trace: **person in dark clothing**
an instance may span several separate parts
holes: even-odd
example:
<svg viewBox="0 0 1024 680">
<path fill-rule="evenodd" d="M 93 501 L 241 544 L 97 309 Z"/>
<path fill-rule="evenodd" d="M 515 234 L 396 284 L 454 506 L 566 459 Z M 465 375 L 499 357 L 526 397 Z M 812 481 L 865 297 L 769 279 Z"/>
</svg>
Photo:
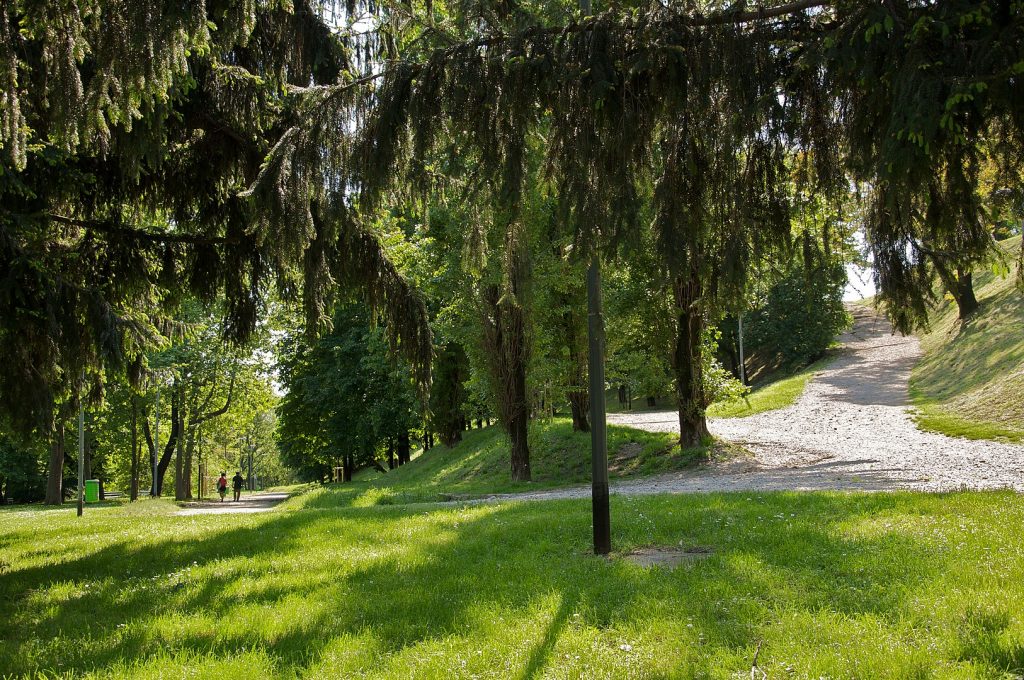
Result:
<svg viewBox="0 0 1024 680">
<path fill-rule="evenodd" d="M 234 501 L 239 501 L 242 488 L 243 488 L 244 479 L 237 470 L 236 473 L 232 480 L 233 484 L 234 496 Z"/>
</svg>

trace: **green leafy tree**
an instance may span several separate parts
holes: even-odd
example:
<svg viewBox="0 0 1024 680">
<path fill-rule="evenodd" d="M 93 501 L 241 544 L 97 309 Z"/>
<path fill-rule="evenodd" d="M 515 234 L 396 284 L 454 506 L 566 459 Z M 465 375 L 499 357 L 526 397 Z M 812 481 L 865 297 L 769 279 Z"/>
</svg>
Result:
<svg viewBox="0 0 1024 680">
<path fill-rule="evenodd" d="M 335 467 L 343 467 L 344 481 L 350 481 L 355 470 L 368 465 L 380 466 L 377 456 L 382 444 L 404 437 L 406 442 L 419 417 L 416 391 L 409 366 L 391 360 L 383 328 L 371 327 L 368 310 L 355 304 L 340 306 L 334 315 L 332 331 L 310 345 L 296 335 L 284 341 L 280 375 L 285 394 L 281 399 L 278 417 L 277 438 L 283 462 L 308 478 L 328 479 Z"/>
</svg>

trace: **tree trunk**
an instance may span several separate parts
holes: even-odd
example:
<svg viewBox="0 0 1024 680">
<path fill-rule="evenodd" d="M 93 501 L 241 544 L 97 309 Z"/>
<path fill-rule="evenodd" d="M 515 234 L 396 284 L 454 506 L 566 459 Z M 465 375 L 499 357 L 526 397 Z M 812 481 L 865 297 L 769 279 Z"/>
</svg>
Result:
<svg viewBox="0 0 1024 680">
<path fill-rule="evenodd" d="M 352 482 L 352 477 L 354 462 L 354 456 L 351 454 L 347 454 L 343 460 L 343 482 Z"/>
<path fill-rule="evenodd" d="M 677 319 L 676 344 L 672 362 L 676 380 L 676 391 L 680 425 L 680 445 L 682 449 L 700 447 L 704 438 L 709 434 L 706 423 L 702 368 L 702 334 L 704 323 L 701 300 L 702 292 L 699 278 L 693 273 L 688 277 L 678 277 L 674 284 Z"/>
<path fill-rule="evenodd" d="M 972 272 L 966 272 L 962 269 L 958 269 L 956 277 L 954 297 L 957 303 L 959 311 L 959 318 L 962 320 L 967 318 L 977 311 L 979 304 L 973 289 L 973 277 Z"/>
<path fill-rule="evenodd" d="M 568 397 L 572 416 L 572 425 L 574 431 L 587 432 L 590 430 L 588 418 L 589 404 L 589 398 L 586 391 L 573 391 L 568 393 Z"/>
<path fill-rule="evenodd" d="M 192 482 L 193 464 L 196 442 L 196 426 L 190 426 L 186 433 L 183 469 L 183 478 L 182 482 L 184 494 L 184 499 L 189 500 L 193 499 L 193 487 Z"/>
<path fill-rule="evenodd" d="M 64 436 L 64 425 L 62 419 L 54 423 L 51 433 L 51 451 L 48 468 L 48 478 L 44 504 L 51 505 L 61 505 L 63 501 Z"/>
<path fill-rule="evenodd" d="M 527 481 L 531 479 L 527 430 L 529 407 L 526 387 L 525 336 L 521 309 L 506 301 L 499 301 L 497 286 L 492 293 L 496 320 L 493 345 L 499 358 L 496 362 L 496 375 L 499 395 L 499 417 L 509 436 L 511 445 L 511 469 L 513 481 Z"/>
<path fill-rule="evenodd" d="M 410 438 L 408 430 L 403 430 L 398 437 L 397 448 L 397 452 L 399 464 L 405 464 L 410 462 L 411 458 L 411 451 Z"/>
<path fill-rule="evenodd" d="M 140 455 L 140 450 L 138 438 L 138 412 L 137 397 L 133 394 L 131 398 L 131 458 L 130 481 L 129 493 L 130 501 L 137 501 L 139 493 Z"/>
<path fill-rule="evenodd" d="M 396 467 L 395 454 L 395 447 L 393 438 L 388 438 L 387 450 L 388 456 L 388 469 L 392 470 Z"/>
<path fill-rule="evenodd" d="M 531 481 L 528 441 L 528 422 L 527 413 L 525 409 L 514 414 L 510 422 L 508 431 L 511 445 L 511 475 L 513 481 Z"/>
<path fill-rule="evenodd" d="M 177 396 L 177 389 L 172 394 L 172 404 L 171 419 L 172 425 L 170 437 L 165 447 L 157 466 L 156 495 L 161 495 L 163 491 L 165 474 L 174 453 L 177 440 L 179 433 L 178 429 L 179 425 L 179 406 Z M 157 447 L 159 442 L 154 443 Z"/>
<path fill-rule="evenodd" d="M 932 254 L 931 258 L 939 277 L 947 291 L 952 295 L 958 307 L 958 318 L 962 320 L 966 319 L 978 309 L 979 304 L 973 289 L 973 273 L 957 266 L 955 272 L 949 267 L 945 258 L 936 254 Z"/>
<path fill-rule="evenodd" d="M 508 361 L 500 362 L 505 366 L 507 374 L 509 402 L 505 408 L 508 424 L 508 432 L 511 442 L 511 468 L 513 481 L 531 481 L 528 440 L 528 425 L 529 407 L 528 402 L 525 352 L 520 349 L 525 346 L 524 326 L 519 310 L 517 322 L 510 324 L 510 330 L 516 333 L 517 337 L 509 338 L 512 342 L 508 354 Z"/>
<path fill-rule="evenodd" d="M 524 310 L 521 305 L 507 295 L 503 295 L 496 284 L 486 287 L 482 299 L 485 307 L 484 322 L 485 347 L 494 358 L 490 363 L 490 376 L 497 399 L 499 420 L 509 437 L 511 445 L 511 475 L 513 481 L 531 481 L 527 432 L 530 409 L 526 383 L 527 351 Z"/>
<path fill-rule="evenodd" d="M 187 492 L 186 485 L 185 444 L 187 437 L 184 430 L 185 412 L 183 395 L 179 397 L 179 421 L 178 428 L 179 436 L 177 437 L 175 451 L 175 479 L 174 483 L 175 495 L 175 500 L 180 501 L 185 500 Z"/>
<path fill-rule="evenodd" d="M 587 381 L 586 363 L 587 359 L 586 336 L 580 332 L 581 324 L 575 311 L 566 311 L 562 318 L 564 338 L 567 346 L 570 365 L 570 372 L 568 383 L 569 389 L 567 393 L 572 417 L 573 431 L 590 432 L 588 417 L 590 405 Z M 570 299 L 565 302 L 570 310 L 574 310 L 573 305 L 575 301 Z"/>
</svg>

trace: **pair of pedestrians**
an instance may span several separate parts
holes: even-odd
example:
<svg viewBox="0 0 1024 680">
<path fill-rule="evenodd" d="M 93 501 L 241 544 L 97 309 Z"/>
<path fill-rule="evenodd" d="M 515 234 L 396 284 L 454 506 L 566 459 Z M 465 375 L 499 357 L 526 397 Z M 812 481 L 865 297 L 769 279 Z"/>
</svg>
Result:
<svg viewBox="0 0 1024 680">
<path fill-rule="evenodd" d="M 244 479 L 237 470 L 232 480 L 234 495 L 233 501 L 239 501 L 241 492 L 243 487 Z M 223 502 L 226 495 L 228 481 L 226 477 L 226 472 L 222 472 L 220 477 L 217 483 L 217 487 L 221 502 Z"/>
</svg>

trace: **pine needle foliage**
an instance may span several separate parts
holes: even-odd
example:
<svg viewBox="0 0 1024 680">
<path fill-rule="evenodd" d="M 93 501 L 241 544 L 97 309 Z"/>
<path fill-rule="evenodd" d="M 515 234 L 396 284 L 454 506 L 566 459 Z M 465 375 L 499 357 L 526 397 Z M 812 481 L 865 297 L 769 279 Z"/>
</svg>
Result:
<svg viewBox="0 0 1024 680">
<path fill-rule="evenodd" d="M 422 171 L 438 148 L 454 142 L 479 157 L 479 173 L 508 205 L 515 206 L 524 187 L 526 134 L 542 123 L 548 130 L 547 172 L 559 188 L 564 211 L 575 216 L 578 243 L 609 248 L 636 241 L 639 187 L 650 176 L 665 188 L 660 193 L 667 214 L 680 225 L 700 222 L 680 215 L 689 190 L 708 183 L 717 214 L 706 216 L 726 226 L 721 240 L 731 245 L 726 278 L 711 285 L 737 288 L 736 276 L 770 238 L 754 233 L 766 229 L 781 236 L 785 210 L 780 161 L 796 164 L 799 188 L 837 197 L 855 180 L 876 187 L 876 209 L 869 211 L 866 227 L 877 266 L 879 287 L 893 319 L 904 332 L 926 322 L 931 276 L 926 251 L 950 253 L 952 262 L 966 266 L 985 260 L 992 247 L 974 191 L 982 149 L 1007 164 L 1020 159 L 1024 23 L 1019 2 L 862 3 L 837 1 L 783 3 L 763 11 L 745 11 L 741 5 L 710 14 L 705 4 L 625 12 L 614 9 L 564 26 L 537 25 L 513 32 L 491 30 L 411 61 L 396 62 L 383 73 L 356 170 L 363 195 L 370 201 L 389 191 L 429 190 L 433 177 Z M 677 152 L 680 134 L 735 155 L 731 163 L 712 153 L 713 172 L 693 159 L 676 168 L 667 157 Z M 683 265 L 684 230 L 663 231 L 660 248 L 671 270 Z M 727 224 L 742 224 L 738 240 Z"/>
<path fill-rule="evenodd" d="M 208 302 L 224 297 L 226 339 L 244 343 L 264 313 L 268 294 L 304 299 L 312 329 L 319 329 L 340 284 L 361 292 L 383 313 L 394 344 L 415 360 L 421 384 L 428 380 L 430 340 L 422 302 L 388 259 L 377 236 L 347 209 L 345 191 L 348 175 L 293 176 L 275 165 L 274 149 L 288 145 L 292 124 L 315 106 L 318 87 L 351 81 L 383 47 L 380 40 L 347 29 L 367 7 L 314 0 L 72 0 L 2 0 L 0 12 L 0 290 L 0 347 L 8 359 L 0 370 L 0 405 L 19 429 L 46 428 L 55 402 L 70 392 L 85 369 L 93 386 L 101 387 L 105 371 L 130 369 L 137 380 L 145 373 L 143 350 L 161 341 L 164 317 L 190 294 Z M 323 153 L 357 121 L 319 119 L 302 140 L 310 154 Z"/>
</svg>

